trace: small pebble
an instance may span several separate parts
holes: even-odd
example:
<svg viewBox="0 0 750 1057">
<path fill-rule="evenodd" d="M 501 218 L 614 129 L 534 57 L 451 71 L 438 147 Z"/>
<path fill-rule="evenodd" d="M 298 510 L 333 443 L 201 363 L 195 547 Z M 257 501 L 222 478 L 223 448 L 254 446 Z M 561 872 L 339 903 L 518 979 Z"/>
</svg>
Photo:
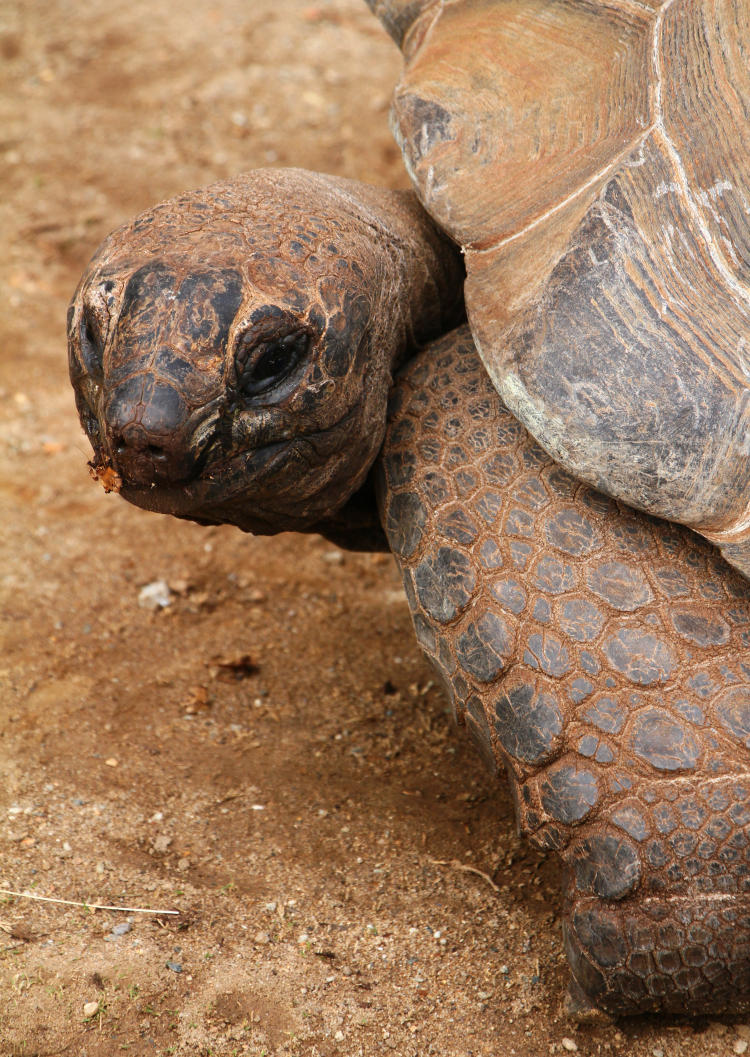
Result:
<svg viewBox="0 0 750 1057">
<path fill-rule="evenodd" d="M 110 767 L 118 767 L 118 761 L 115 757 L 110 757 L 105 760 L 105 764 Z"/>
<path fill-rule="evenodd" d="M 578 1052 L 578 1047 L 576 1043 L 573 1039 L 566 1037 L 562 1037 L 561 1043 L 564 1049 L 569 1052 Z"/>
<path fill-rule="evenodd" d="M 99 1001 L 92 1001 L 84 1004 L 83 1009 L 84 1017 L 89 1018 L 93 1017 L 98 1012 L 99 1008 Z"/>
<path fill-rule="evenodd" d="M 748 1042 L 744 1039 L 740 1039 L 735 1041 L 733 1046 L 733 1050 L 735 1054 L 741 1055 L 746 1053 L 748 1049 Z"/>
<path fill-rule="evenodd" d="M 148 609 L 153 611 L 170 606 L 173 601 L 173 596 L 166 581 L 162 580 L 157 580 L 143 587 L 138 594 L 138 605 L 143 608 Z"/>
<path fill-rule="evenodd" d="M 657 1048 L 652 1051 L 652 1057 L 664 1057 L 664 1052 L 661 1048 Z"/>
<path fill-rule="evenodd" d="M 270 943 L 270 937 L 269 933 L 265 932 L 258 932 L 254 938 L 254 942 L 259 945 L 264 945 Z"/>
<path fill-rule="evenodd" d="M 345 1037 L 343 1031 L 339 1030 L 336 1032 L 334 1037 L 336 1041 L 343 1041 Z"/>
<path fill-rule="evenodd" d="M 166 967 L 172 971 L 176 973 L 182 973 L 182 964 L 170 960 L 166 962 Z"/>
<path fill-rule="evenodd" d="M 128 933 L 132 930 L 132 925 L 129 921 L 124 921 L 114 926 L 111 931 L 113 935 L 118 936 L 124 935 Z"/>
</svg>

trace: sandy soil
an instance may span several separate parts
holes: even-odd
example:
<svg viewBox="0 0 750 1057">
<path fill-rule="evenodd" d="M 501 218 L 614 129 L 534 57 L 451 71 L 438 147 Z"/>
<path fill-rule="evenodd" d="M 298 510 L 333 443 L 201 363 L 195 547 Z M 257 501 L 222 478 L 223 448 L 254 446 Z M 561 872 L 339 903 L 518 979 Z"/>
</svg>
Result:
<svg viewBox="0 0 750 1057">
<path fill-rule="evenodd" d="M 400 63 L 395 49 L 360 0 L 132 1 L 127 4 L 0 2 L 0 518 L 3 639 L 0 668 L 0 887 L 81 902 L 177 911 L 179 915 L 102 911 L 0 896 L 0 1055 L 142 1055 L 452 1055 L 629 1054 L 646 1057 L 740 1054 L 748 1048 L 750 1026 L 651 1019 L 584 1028 L 565 1021 L 557 866 L 517 842 L 507 790 L 488 780 L 449 722 L 446 705 L 416 647 L 395 571 L 388 556 L 345 555 L 318 537 L 254 539 L 231 530 L 208 530 L 141 513 L 92 484 L 66 375 L 63 319 L 77 276 L 101 237 L 130 214 L 170 194 L 258 165 L 295 164 L 403 187 L 406 180 L 387 128 L 387 100 Z M 172 604 L 157 613 L 139 606 L 139 590 L 157 579 L 170 584 Z"/>
</svg>

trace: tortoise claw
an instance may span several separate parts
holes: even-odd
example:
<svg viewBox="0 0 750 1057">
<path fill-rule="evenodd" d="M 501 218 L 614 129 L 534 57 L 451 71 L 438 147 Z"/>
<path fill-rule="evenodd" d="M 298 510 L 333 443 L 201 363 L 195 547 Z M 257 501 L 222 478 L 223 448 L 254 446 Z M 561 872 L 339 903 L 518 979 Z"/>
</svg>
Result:
<svg viewBox="0 0 750 1057">
<path fill-rule="evenodd" d="M 613 1023 L 614 1018 L 600 1008 L 594 1005 L 572 975 L 569 979 L 568 986 L 564 999 L 563 1007 L 566 1018 L 578 1024 L 601 1026 L 606 1026 Z"/>
</svg>

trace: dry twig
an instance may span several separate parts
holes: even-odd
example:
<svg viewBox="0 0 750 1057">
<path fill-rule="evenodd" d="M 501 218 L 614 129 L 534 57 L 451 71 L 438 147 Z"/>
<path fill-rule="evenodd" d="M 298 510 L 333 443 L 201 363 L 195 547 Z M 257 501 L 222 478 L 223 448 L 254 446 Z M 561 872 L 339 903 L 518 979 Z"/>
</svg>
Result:
<svg viewBox="0 0 750 1057">
<path fill-rule="evenodd" d="M 430 859 L 429 861 L 434 865 L 446 867 L 450 867 L 454 869 L 475 874 L 485 880 L 492 888 L 496 892 L 500 892 L 499 888 L 488 874 L 470 865 L 464 864 L 457 860 L 438 860 Z"/>
<path fill-rule="evenodd" d="M 155 915 L 179 915 L 179 911 L 174 909 L 162 910 L 147 908 L 125 907 L 88 903 L 43 896 L 29 892 L 21 892 L 0 888 L 0 895 L 7 895 L 22 898 L 90 909 L 134 913 L 145 913 Z"/>
</svg>

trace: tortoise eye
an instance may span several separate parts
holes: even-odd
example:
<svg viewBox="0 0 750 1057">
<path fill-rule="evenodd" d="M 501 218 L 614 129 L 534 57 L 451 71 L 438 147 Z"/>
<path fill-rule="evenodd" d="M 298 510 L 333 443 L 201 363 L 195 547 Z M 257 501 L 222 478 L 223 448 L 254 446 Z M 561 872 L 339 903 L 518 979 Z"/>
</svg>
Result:
<svg viewBox="0 0 750 1057">
<path fill-rule="evenodd" d="M 252 396 L 268 391 L 276 386 L 291 374 L 306 354 L 309 346 L 309 335 L 304 331 L 296 331 L 279 339 L 260 341 L 254 336 L 249 336 L 240 343 L 236 356 L 236 369 L 239 388 L 245 395 Z"/>
<path fill-rule="evenodd" d="M 89 311 L 85 308 L 80 325 L 80 344 L 82 357 L 84 365 L 89 372 L 96 375 L 101 375 L 103 368 L 102 364 L 103 344 L 99 330 Z"/>
</svg>

